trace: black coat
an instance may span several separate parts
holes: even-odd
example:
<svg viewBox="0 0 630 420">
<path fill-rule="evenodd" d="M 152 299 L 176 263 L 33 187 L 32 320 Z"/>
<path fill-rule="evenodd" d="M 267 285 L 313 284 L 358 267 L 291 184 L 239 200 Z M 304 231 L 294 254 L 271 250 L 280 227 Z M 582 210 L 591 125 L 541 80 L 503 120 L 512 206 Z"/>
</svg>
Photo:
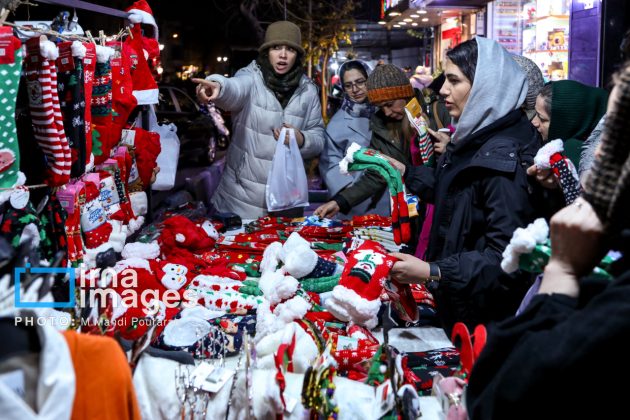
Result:
<svg viewBox="0 0 630 420">
<path fill-rule="evenodd" d="M 473 327 L 477 324 L 504 319 L 514 313 L 531 282 L 531 275 L 519 272 L 515 275 L 506 275 L 500 268 L 502 254 L 516 228 L 523 227 L 532 222 L 536 215 L 532 201 L 532 187 L 526 173 L 540 144 L 534 129 L 521 110 L 516 110 L 455 144 L 450 143 L 434 169 L 422 166 L 408 168 L 404 178 L 408 189 L 424 200 L 435 204 L 435 211 L 426 260 L 439 265 L 441 277 L 435 294 L 439 315 L 448 332 L 456 321 L 462 321 Z"/>
<path fill-rule="evenodd" d="M 627 408 L 623 402 L 628 395 L 627 379 L 630 375 L 627 346 L 630 329 L 630 273 L 626 259 L 624 273 L 612 282 L 605 280 L 583 279 L 580 283 L 580 295 L 577 300 L 561 294 L 537 295 L 522 314 L 496 325 L 489 331 L 487 343 L 472 371 L 467 392 L 468 413 L 471 419 L 601 419 L 628 418 Z"/>
</svg>

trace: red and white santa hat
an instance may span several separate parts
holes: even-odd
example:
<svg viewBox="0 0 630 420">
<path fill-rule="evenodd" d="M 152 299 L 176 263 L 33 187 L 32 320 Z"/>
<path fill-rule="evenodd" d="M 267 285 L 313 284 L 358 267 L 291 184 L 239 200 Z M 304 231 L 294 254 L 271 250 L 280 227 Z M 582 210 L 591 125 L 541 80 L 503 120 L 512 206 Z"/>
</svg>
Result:
<svg viewBox="0 0 630 420">
<path fill-rule="evenodd" d="M 133 23 L 138 23 L 150 25 L 154 27 L 155 33 L 155 39 L 159 39 L 158 27 L 152 11 L 148 3 L 144 0 L 138 0 L 126 10 L 129 14 L 128 19 Z"/>
</svg>

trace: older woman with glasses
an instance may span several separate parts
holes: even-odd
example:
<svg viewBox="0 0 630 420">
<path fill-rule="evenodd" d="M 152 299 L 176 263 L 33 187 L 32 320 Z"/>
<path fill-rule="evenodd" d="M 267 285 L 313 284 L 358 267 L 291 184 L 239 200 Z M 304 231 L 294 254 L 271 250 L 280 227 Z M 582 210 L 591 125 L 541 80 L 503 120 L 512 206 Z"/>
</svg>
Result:
<svg viewBox="0 0 630 420">
<path fill-rule="evenodd" d="M 351 60 L 342 64 L 339 71 L 340 77 L 344 91 L 344 98 L 341 108 L 331 119 L 326 130 L 326 143 L 319 162 L 320 173 L 326 184 L 329 192 L 329 197 L 333 197 L 350 185 L 360 176 L 361 172 L 356 172 L 349 176 L 340 173 L 339 163 L 345 154 L 347 148 L 353 143 L 357 143 L 364 147 L 369 145 L 372 134 L 370 127 L 370 119 L 377 108 L 369 104 L 367 93 L 367 82 L 369 69 L 366 64 L 358 60 Z M 369 198 L 354 206 L 352 210 L 344 216 L 350 218 L 355 215 L 370 213 L 389 216 L 389 199 L 387 194 L 383 194 L 375 200 Z"/>
</svg>

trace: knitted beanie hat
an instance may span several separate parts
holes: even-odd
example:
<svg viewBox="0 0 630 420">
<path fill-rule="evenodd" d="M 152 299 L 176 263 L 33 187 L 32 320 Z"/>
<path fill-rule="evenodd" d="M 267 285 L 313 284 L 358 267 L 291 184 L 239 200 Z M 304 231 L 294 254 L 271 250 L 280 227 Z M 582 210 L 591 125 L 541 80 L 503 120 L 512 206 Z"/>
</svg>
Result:
<svg viewBox="0 0 630 420">
<path fill-rule="evenodd" d="M 533 117 L 536 100 L 537 97 L 544 85 L 544 81 L 542 73 L 538 66 L 530 59 L 526 57 L 518 55 L 513 55 L 512 57 L 519 65 L 526 76 L 528 84 L 528 88 L 525 103 L 525 110 L 529 117 Z"/>
<path fill-rule="evenodd" d="M 268 26 L 266 31 L 264 43 L 260 46 L 258 51 L 261 52 L 275 45 L 286 45 L 292 47 L 303 56 L 305 52 L 301 44 L 302 44 L 301 32 L 298 26 L 291 22 L 287 21 L 277 21 Z"/>
<path fill-rule="evenodd" d="M 368 94 L 368 98 L 371 103 L 376 104 L 387 101 L 399 99 L 408 99 L 414 96 L 414 91 L 408 79 L 402 70 L 391 64 L 385 64 L 376 67 L 369 77 L 367 82 Z"/>
</svg>

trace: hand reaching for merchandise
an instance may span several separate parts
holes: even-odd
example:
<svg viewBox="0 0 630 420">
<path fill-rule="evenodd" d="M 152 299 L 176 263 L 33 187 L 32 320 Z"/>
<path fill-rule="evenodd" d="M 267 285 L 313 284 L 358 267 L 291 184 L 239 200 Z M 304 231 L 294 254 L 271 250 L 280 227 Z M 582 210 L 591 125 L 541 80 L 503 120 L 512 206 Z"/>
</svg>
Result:
<svg viewBox="0 0 630 420">
<path fill-rule="evenodd" d="M 204 104 L 208 102 L 213 101 L 217 98 L 220 92 L 221 86 L 220 84 L 214 81 L 202 79 L 194 78 L 193 77 L 192 81 L 197 84 L 196 91 L 197 99 Z"/>
<path fill-rule="evenodd" d="M 383 155 L 390 165 L 398 171 L 399 171 L 401 175 L 404 175 L 406 170 L 406 166 L 402 163 L 397 160 L 386 155 Z"/>
<path fill-rule="evenodd" d="M 313 213 L 316 216 L 323 218 L 331 218 L 335 216 L 340 210 L 340 208 L 336 201 L 332 200 L 318 207 Z"/>
<path fill-rule="evenodd" d="M 389 255 L 399 259 L 399 261 L 395 262 L 390 272 L 391 278 L 403 284 L 412 284 L 424 282 L 430 275 L 430 268 L 428 263 L 412 255 L 401 253 L 390 253 Z"/>
<path fill-rule="evenodd" d="M 550 189 L 555 189 L 559 187 L 559 181 L 557 177 L 553 173 L 551 169 L 541 169 L 536 165 L 531 165 L 527 170 L 527 174 L 530 176 L 535 176 L 536 180 L 540 184 L 544 187 Z"/>
<path fill-rule="evenodd" d="M 294 130 L 297 144 L 301 148 L 304 143 L 304 137 L 300 130 L 291 125 L 285 122 L 282 127 L 274 129 L 273 132 L 274 138 L 278 141 L 282 128 L 286 128 Z M 287 130 L 284 142 L 285 145 L 289 145 L 289 141 L 290 135 L 289 130 Z"/>
</svg>

